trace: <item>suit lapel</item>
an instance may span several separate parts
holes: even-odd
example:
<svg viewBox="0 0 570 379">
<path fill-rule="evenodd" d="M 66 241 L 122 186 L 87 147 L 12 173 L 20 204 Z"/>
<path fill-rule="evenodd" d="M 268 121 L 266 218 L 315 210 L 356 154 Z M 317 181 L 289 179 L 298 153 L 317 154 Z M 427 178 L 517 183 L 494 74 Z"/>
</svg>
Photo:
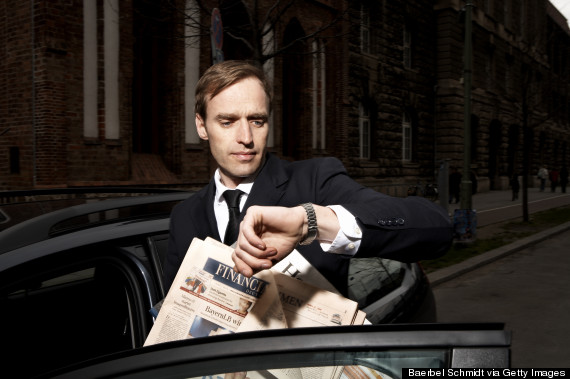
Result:
<svg viewBox="0 0 570 379">
<path fill-rule="evenodd" d="M 219 234 L 218 228 L 213 206 L 215 194 L 216 189 L 214 180 L 212 179 L 207 186 L 205 191 L 202 192 L 202 203 L 205 208 L 204 211 L 206 215 L 209 231 L 208 235 L 220 241 L 222 240 Z"/>
<path fill-rule="evenodd" d="M 264 166 L 255 181 L 250 194 L 240 216 L 241 220 L 245 214 L 248 207 L 252 205 L 271 206 L 277 205 L 285 192 L 285 188 L 284 184 L 288 182 L 289 178 L 279 158 L 271 154 L 267 154 L 267 158 Z"/>
</svg>

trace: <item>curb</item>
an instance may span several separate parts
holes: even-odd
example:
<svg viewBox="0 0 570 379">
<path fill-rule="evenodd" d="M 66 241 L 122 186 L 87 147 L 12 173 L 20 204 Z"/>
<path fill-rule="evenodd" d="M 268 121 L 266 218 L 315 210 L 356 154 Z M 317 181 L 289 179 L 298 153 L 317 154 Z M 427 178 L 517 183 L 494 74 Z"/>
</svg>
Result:
<svg viewBox="0 0 570 379">
<path fill-rule="evenodd" d="M 512 243 L 468 259 L 464 261 L 448 267 L 427 274 L 427 276 L 432 288 L 445 282 L 490 263 L 516 252 L 540 242 L 557 234 L 570 230 L 570 221 L 558 226 L 535 234 Z"/>
</svg>

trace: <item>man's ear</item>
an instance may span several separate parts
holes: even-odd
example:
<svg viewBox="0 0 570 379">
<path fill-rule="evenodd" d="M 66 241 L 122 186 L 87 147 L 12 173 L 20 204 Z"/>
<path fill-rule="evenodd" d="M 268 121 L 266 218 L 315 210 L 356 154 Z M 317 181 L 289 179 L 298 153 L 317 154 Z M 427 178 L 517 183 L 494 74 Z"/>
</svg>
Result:
<svg viewBox="0 0 570 379">
<path fill-rule="evenodd" d="M 196 116 L 195 121 L 198 134 L 200 138 L 204 140 L 208 140 L 208 134 L 205 125 L 204 121 L 200 115 L 196 113 Z"/>
</svg>

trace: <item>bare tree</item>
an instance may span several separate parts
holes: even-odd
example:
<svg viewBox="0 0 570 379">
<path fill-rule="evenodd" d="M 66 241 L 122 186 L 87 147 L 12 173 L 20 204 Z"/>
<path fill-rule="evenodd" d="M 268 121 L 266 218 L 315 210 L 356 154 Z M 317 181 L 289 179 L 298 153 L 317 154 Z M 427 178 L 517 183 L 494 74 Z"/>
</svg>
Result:
<svg viewBox="0 0 570 379">
<path fill-rule="evenodd" d="M 288 52 L 292 46 L 316 38 L 333 39 L 342 36 L 333 28 L 343 20 L 347 20 L 348 4 L 341 1 L 343 9 L 330 9 L 330 16 L 323 23 L 306 34 L 280 45 L 274 37 L 282 28 L 286 14 L 296 7 L 303 7 L 303 3 L 295 0 L 284 1 L 280 0 L 269 1 L 249 0 L 206 1 L 200 0 L 160 0 L 164 14 L 169 14 L 168 23 L 174 19 L 181 20 L 183 27 L 178 29 L 184 32 L 177 37 L 184 38 L 187 45 L 196 46 L 205 38 L 209 38 L 211 31 L 210 17 L 214 9 L 218 8 L 222 16 L 224 31 L 224 37 L 240 47 L 240 58 L 247 59 L 255 62 L 260 66 L 270 59 Z M 166 18 L 160 19 L 156 21 L 166 21 Z M 308 55 L 316 51 L 307 51 Z"/>
<path fill-rule="evenodd" d="M 522 164 L 523 168 L 522 183 L 522 215 L 524 223 L 529 221 L 528 196 L 529 179 L 532 175 L 531 171 L 531 156 L 533 152 L 533 142 L 535 138 L 535 131 L 540 127 L 550 122 L 556 122 L 555 117 L 560 111 L 562 104 L 556 100 L 557 96 L 562 94 L 566 99 L 570 91 L 567 80 L 562 80 L 552 66 L 552 50 L 548 47 L 563 38 L 567 39 L 569 35 L 563 35 L 560 29 L 549 30 L 545 25 L 534 25 L 527 29 L 524 40 L 529 41 L 521 44 L 516 82 L 513 93 L 513 101 L 522 126 L 523 142 Z M 551 61 L 543 60 L 547 55 Z"/>
</svg>

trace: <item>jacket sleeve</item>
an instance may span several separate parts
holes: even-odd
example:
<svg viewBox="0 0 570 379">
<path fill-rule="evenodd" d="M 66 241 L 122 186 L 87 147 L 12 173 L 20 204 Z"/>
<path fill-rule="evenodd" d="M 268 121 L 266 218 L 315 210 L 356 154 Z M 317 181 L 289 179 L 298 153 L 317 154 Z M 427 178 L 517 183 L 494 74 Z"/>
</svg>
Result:
<svg viewBox="0 0 570 379">
<path fill-rule="evenodd" d="M 444 209 L 439 205 L 421 197 L 413 196 L 402 198 L 389 196 L 365 187 L 357 183 L 348 176 L 340 161 L 332 158 L 325 160 L 326 164 L 320 165 L 317 185 L 322 196 L 319 200 L 319 205 L 341 205 L 355 216 L 362 229 L 362 241 L 358 252 L 355 257 L 368 257 L 375 256 L 407 262 L 436 258 L 446 253 L 450 248 L 453 237 L 453 230 L 450 218 Z"/>
</svg>

